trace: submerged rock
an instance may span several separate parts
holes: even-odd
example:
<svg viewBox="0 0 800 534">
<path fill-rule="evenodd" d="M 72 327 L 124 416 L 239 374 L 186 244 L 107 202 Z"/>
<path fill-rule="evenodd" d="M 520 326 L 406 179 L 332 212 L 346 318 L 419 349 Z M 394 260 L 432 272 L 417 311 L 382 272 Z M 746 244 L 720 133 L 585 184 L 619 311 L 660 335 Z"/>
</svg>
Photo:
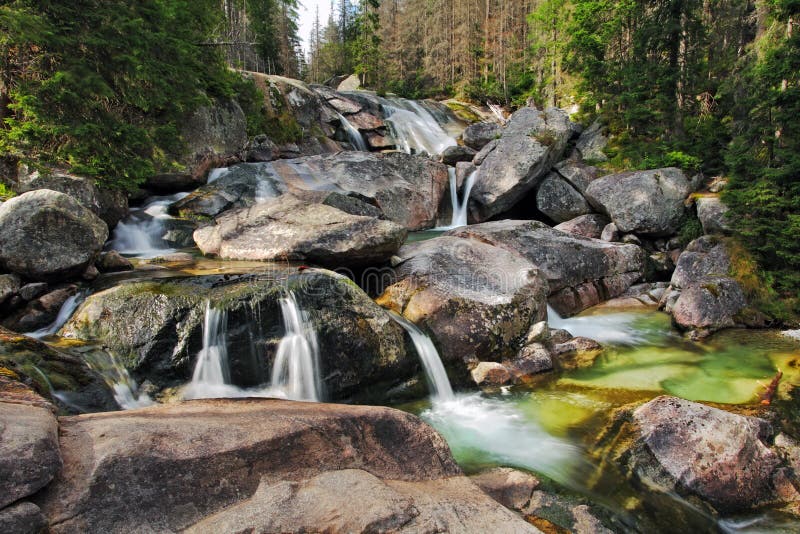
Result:
<svg viewBox="0 0 800 534">
<path fill-rule="evenodd" d="M 505 220 L 474 225 L 449 231 L 446 235 L 468 238 L 494 245 L 520 255 L 536 266 L 547 279 L 550 293 L 549 302 L 560 315 L 573 314 L 609 298 L 619 295 L 642 276 L 644 265 L 644 251 L 636 245 L 614 244 L 564 233 L 537 221 L 523 221 Z"/>
<path fill-rule="evenodd" d="M 284 197 L 250 207 L 227 212 L 216 218 L 213 225 L 202 227 L 194 232 L 194 239 L 201 251 L 225 259 L 280 261 L 307 261 L 334 268 L 378 264 L 386 261 L 398 251 L 408 233 L 400 225 L 373 217 L 353 215 L 328 205 L 306 202 L 291 196 Z"/>
<path fill-rule="evenodd" d="M 556 108 L 549 108 L 544 112 L 531 108 L 523 108 L 513 114 L 504 130 L 495 148 L 485 158 L 480 166 L 480 172 L 471 197 L 476 204 L 475 220 L 485 220 L 508 210 L 529 192 L 536 187 L 542 178 L 562 155 L 571 134 L 570 122 L 564 112 Z"/>
<path fill-rule="evenodd" d="M 370 385 L 381 383 L 399 383 L 417 372 L 417 358 L 401 327 L 347 277 L 319 269 L 265 268 L 264 273 L 247 275 L 214 275 L 126 283 L 89 296 L 62 330 L 62 335 L 104 344 L 137 379 L 146 379 L 157 389 L 180 385 L 188 381 L 202 343 L 202 331 L 206 302 L 227 312 L 226 342 L 232 383 L 243 388 L 268 384 L 277 343 L 284 334 L 279 302 L 289 289 L 294 292 L 301 308 L 309 314 L 319 341 L 321 376 L 328 399 L 341 399 Z"/>
<path fill-rule="evenodd" d="M 362 532 L 369 531 L 424 532 L 442 529 L 453 532 L 487 532 L 501 524 L 505 533 L 539 532 L 513 513 L 495 503 L 461 473 L 442 437 L 414 416 L 388 408 L 245 399 L 196 401 L 113 414 L 65 418 L 61 419 L 64 468 L 39 501 L 53 532 L 85 531 L 100 532 L 140 530 L 202 532 L 305 532 L 309 531 Z"/>
<path fill-rule="evenodd" d="M 691 191 L 691 187 L 683 172 L 676 168 L 665 168 L 652 170 L 628 172 L 604 176 L 593 181 L 587 188 L 585 194 L 590 203 L 600 211 L 608 215 L 621 233 L 634 233 L 655 236 L 664 236 L 674 234 L 679 228 L 685 217 L 686 209 L 684 203 Z"/>
<path fill-rule="evenodd" d="M 546 312 L 547 283 L 536 267 L 520 256 L 477 240 L 446 236 L 403 246 L 399 253 L 400 262 L 396 269 L 397 282 L 386 289 L 378 303 L 399 313 L 430 332 L 445 362 L 459 362 L 498 361 L 503 358 L 511 358 L 518 352 L 531 325 L 543 319 Z"/>
<path fill-rule="evenodd" d="M 94 262 L 108 236 L 108 226 L 91 211 L 69 195 L 51 190 L 41 189 L 22 194 L 7 201 L 0 208 L 0 266 L 29 279 L 49 281 L 79 276 Z"/>
</svg>

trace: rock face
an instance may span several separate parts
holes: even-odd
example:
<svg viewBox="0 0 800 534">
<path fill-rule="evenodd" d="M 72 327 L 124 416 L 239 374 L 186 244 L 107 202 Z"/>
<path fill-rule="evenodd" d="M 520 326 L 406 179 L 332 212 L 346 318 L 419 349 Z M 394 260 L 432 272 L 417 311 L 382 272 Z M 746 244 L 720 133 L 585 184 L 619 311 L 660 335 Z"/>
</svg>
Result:
<svg viewBox="0 0 800 534">
<path fill-rule="evenodd" d="M 379 299 L 378 303 L 399 313 L 430 332 L 445 362 L 458 362 L 497 361 L 504 357 L 513 357 L 517 352 L 530 326 L 544 318 L 546 307 L 547 284 L 534 265 L 518 255 L 476 240 L 446 236 L 406 245 L 399 252 L 400 262 L 396 269 L 398 282 L 389 287 Z"/>
<path fill-rule="evenodd" d="M 664 491 L 674 491 L 699 497 L 721 512 L 738 512 L 781 500 L 776 494 L 782 484 L 781 458 L 765 444 L 772 431 L 765 420 L 733 414 L 697 403 L 663 395 L 634 410 L 631 419 L 631 444 L 626 450 L 618 454 L 615 459 L 644 485 Z"/>
<path fill-rule="evenodd" d="M 629 172 L 605 176 L 595 180 L 587 187 L 586 196 L 591 204 L 600 211 L 608 215 L 622 233 L 633 233 L 652 236 L 662 236 L 674 234 L 679 228 L 685 216 L 685 200 L 691 191 L 689 183 L 682 171 L 676 168 L 661 169 Z"/>
<path fill-rule="evenodd" d="M 484 220 L 508 210 L 527 193 L 536 187 L 541 179 L 562 155 L 571 134 L 570 122 L 564 112 L 555 108 L 549 108 L 543 112 L 530 108 L 523 108 L 512 115 L 495 148 L 486 156 L 481 165 L 479 177 L 473 189 L 471 197 L 476 204 L 475 220 Z"/>
<path fill-rule="evenodd" d="M 342 152 L 337 154 L 258 164 L 237 165 L 216 181 L 201 188 L 173 205 L 170 211 L 186 215 L 201 215 L 211 217 L 231 208 L 248 206 L 258 201 L 276 197 L 288 192 L 296 194 L 309 191 L 327 191 L 355 195 L 380 209 L 387 218 L 411 230 L 418 230 L 431 227 L 436 223 L 437 209 L 449 181 L 446 166 L 427 159 L 399 153 L 373 154 L 362 152 Z"/>
<path fill-rule="evenodd" d="M 727 234 L 731 233 L 732 229 L 729 222 L 727 221 L 726 216 L 728 209 L 718 196 L 712 197 L 699 197 L 696 201 L 697 214 L 705 234 Z"/>
<path fill-rule="evenodd" d="M 567 233 L 569 233 L 584 237 L 596 239 L 600 239 L 604 228 L 611 222 L 606 216 L 598 214 L 589 214 L 587 215 L 582 215 L 573 219 L 563 222 L 555 226 L 554 229 Z"/>
<path fill-rule="evenodd" d="M 513 513 L 495 503 L 462 474 L 441 437 L 416 417 L 387 408 L 244 399 L 196 401 L 114 414 L 74 417 L 61 419 L 64 468 L 39 501 L 53 532 L 146 530 L 202 532 L 354 532 L 375 531 L 416 532 L 438 530 L 480 532 L 502 523 L 505 532 L 539 532 Z"/>
<path fill-rule="evenodd" d="M 117 286 L 89 296 L 61 331 L 64 336 L 103 343 L 137 379 L 146 379 L 158 388 L 183 384 L 189 379 L 202 343 L 202 332 L 206 301 L 227 312 L 226 342 L 232 383 L 243 388 L 268 384 L 278 341 L 284 334 L 279 301 L 289 290 L 293 291 L 301 308 L 309 314 L 319 340 L 321 376 L 327 399 L 342 399 L 359 390 L 378 383 L 400 383 L 417 371 L 417 357 L 402 328 L 349 279 L 321 269 L 276 269 L 257 274 L 200 276 L 183 279 L 141 281 Z"/>
<path fill-rule="evenodd" d="M 480 224 L 453 230 L 445 234 L 479 241 L 497 246 L 522 256 L 538 268 L 547 279 L 550 293 L 549 302 L 561 316 L 573 314 L 609 298 L 619 295 L 640 278 L 644 267 L 644 251 L 636 245 L 613 244 L 563 233 L 537 221 L 522 221 L 507 220 Z"/>
<path fill-rule="evenodd" d="M 462 134 L 462 139 L 465 145 L 477 151 L 479 151 L 491 141 L 501 136 L 501 129 L 496 123 L 480 122 L 468 126 Z"/>
<path fill-rule="evenodd" d="M 596 121 L 581 134 L 576 144 L 577 149 L 583 159 L 589 161 L 599 161 L 597 162 L 607 161 L 607 157 L 603 151 L 609 141 L 604 134 L 602 124 L 598 121 Z"/>
<path fill-rule="evenodd" d="M 289 195 L 247 208 L 227 212 L 217 218 L 213 225 L 202 227 L 194 232 L 194 240 L 203 253 L 215 255 L 225 259 L 283 261 L 307 261 L 334 268 L 378 264 L 387 260 L 399 249 L 407 234 L 404 228 L 390 221 L 380 220 L 374 217 L 353 215 L 330 206 L 302 201 Z"/>
<path fill-rule="evenodd" d="M 662 297 L 660 306 L 668 312 L 673 314 L 674 321 L 681 328 L 694 331 L 695 337 L 701 337 L 723 328 L 735 326 L 737 322 L 737 316 L 747 305 L 747 300 L 740 285 L 728 275 L 731 266 L 730 258 L 723 241 L 711 236 L 703 236 L 689 244 L 685 250 L 679 257 L 668 288 Z"/>
<path fill-rule="evenodd" d="M 556 223 L 561 223 L 592 212 L 592 208 L 580 192 L 558 174 L 553 172 L 546 177 L 538 187 L 536 199 L 538 209 Z"/>
<path fill-rule="evenodd" d="M 94 180 L 58 172 L 47 174 L 35 172 L 20 177 L 19 186 L 19 192 L 22 193 L 39 189 L 46 189 L 60 192 L 69 195 L 98 216 L 112 229 L 128 214 L 128 199 L 124 192 L 100 187 L 96 185 Z"/>
<path fill-rule="evenodd" d="M 8 507 L 4 509 L 0 510 L 0 531 L 15 534 L 38 534 L 46 530 L 47 522 L 41 513 L 40 509 L 33 503 L 22 501 Z"/>
<path fill-rule="evenodd" d="M 49 483 L 61 467 L 61 458 L 59 452 L 57 421 L 50 411 L 40 407 L 0 402 L 0 509 L 20 499 L 33 494 Z"/>
<path fill-rule="evenodd" d="M 38 298 L 34 295 L 25 307 L 14 312 L 3 321 L 4 326 L 13 330 L 21 332 L 31 332 L 50 325 L 56 319 L 61 308 L 68 298 L 76 294 L 77 287 L 71 284 L 46 293 Z M 46 283 L 43 291 L 47 291 Z"/>
<path fill-rule="evenodd" d="M 47 190 L 36 190 L 14 197 L 0 206 L 0 235 L 4 236 L 0 244 L 0 266 L 30 279 L 50 281 L 79 275 L 95 260 L 108 236 L 108 227 L 103 221 L 73 198 L 63 193 Z"/>
<path fill-rule="evenodd" d="M 445 149 L 441 154 L 441 161 L 445 164 L 450 165 L 454 165 L 459 162 L 471 162 L 476 155 L 476 151 L 466 146 L 452 146 Z"/>
</svg>

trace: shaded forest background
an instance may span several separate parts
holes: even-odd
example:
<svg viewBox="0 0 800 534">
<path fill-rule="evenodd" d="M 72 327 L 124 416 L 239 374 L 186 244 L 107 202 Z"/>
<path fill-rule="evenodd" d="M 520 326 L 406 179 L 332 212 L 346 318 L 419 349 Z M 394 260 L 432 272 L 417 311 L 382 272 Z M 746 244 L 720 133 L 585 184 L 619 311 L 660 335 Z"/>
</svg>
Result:
<svg viewBox="0 0 800 534">
<path fill-rule="evenodd" d="M 175 164 L 173 155 L 180 151 L 179 125 L 186 112 L 222 97 L 235 97 L 251 112 L 251 134 L 258 133 L 258 93 L 229 67 L 285 75 L 317 83 L 356 72 L 365 87 L 413 98 L 454 96 L 479 103 L 490 101 L 512 108 L 528 103 L 574 108 L 585 124 L 599 118 L 611 134 L 608 170 L 678 165 L 688 171 L 727 176 L 731 181 L 724 198 L 732 209 L 738 236 L 758 261 L 761 279 L 779 296 L 797 300 L 800 275 L 800 0 L 336 0 L 328 20 L 316 20 L 306 51 L 301 50 L 297 26 L 297 0 L 81 0 L 66 1 L 0 0 L 0 154 L 1 160 L 67 167 L 111 186 L 131 188 L 151 174 Z"/>
</svg>

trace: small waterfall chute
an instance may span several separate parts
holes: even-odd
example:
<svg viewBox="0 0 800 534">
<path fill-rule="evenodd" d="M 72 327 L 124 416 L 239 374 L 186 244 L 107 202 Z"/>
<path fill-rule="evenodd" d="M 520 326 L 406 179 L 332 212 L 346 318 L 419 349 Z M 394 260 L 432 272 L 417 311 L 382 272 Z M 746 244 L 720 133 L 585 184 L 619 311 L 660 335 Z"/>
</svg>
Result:
<svg viewBox="0 0 800 534">
<path fill-rule="evenodd" d="M 339 113 L 337 113 L 341 126 L 348 138 L 348 140 L 353 147 L 360 151 L 370 151 L 360 131 L 351 124 L 344 116 Z"/>
<path fill-rule="evenodd" d="M 111 389 L 114 399 L 123 410 L 135 409 L 153 405 L 154 401 L 145 393 L 139 391 L 137 382 L 130 376 L 128 371 L 117 359 L 113 353 L 104 351 L 89 353 L 85 356 L 85 360 L 91 369 L 97 371 Z"/>
<path fill-rule="evenodd" d="M 390 313 L 391 317 L 409 334 L 420 358 L 431 393 L 432 401 L 453 401 L 455 397 L 444 366 L 437 350 L 430 337 L 428 336 L 412 322 L 398 314 Z"/>
<path fill-rule="evenodd" d="M 458 188 L 455 170 L 454 168 L 448 168 L 449 174 L 449 183 L 452 209 L 451 222 L 448 226 L 435 228 L 438 230 L 447 230 L 468 225 L 468 212 L 469 200 L 472 189 L 477 179 L 479 171 L 477 169 L 468 175 L 463 186 L 463 192 L 460 199 L 458 193 Z"/>
<path fill-rule="evenodd" d="M 69 320 L 77 308 L 86 297 L 86 293 L 82 292 L 78 292 L 65 300 L 53 322 L 49 325 L 32 332 L 24 334 L 30 337 L 37 339 L 41 339 L 54 334 Z"/>
<path fill-rule="evenodd" d="M 125 255 L 143 258 L 150 258 L 176 251 L 163 240 L 166 230 L 165 221 L 173 218 L 168 213 L 169 205 L 185 197 L 189 194 L 184 192 L 173 195 L 151 198 L 143 207 L 131 210 L 130 215 L 116 226 L 109 247 Z"/>
<path fill-rule="evenodd" d="M 407 153 L 423 153 L 433 156 L 441 154 L 446 148 L 457 145 L 455 139 L 446 133 L 442 127 L 431 114 L 417 102 L 399 99 L 383 100 L 383 108 L 386 122 L 398 148 Z"/>
<path fill-rule="evenodd" d="M 271 387 L 274 392 L 293 400 L 319 401 L 321 394 L 321 386 L 319 376 L 319 348 L 316 335 L 308 316 L 298 305 L 294 294 L 289 292 L 288 296 L 280 300 L 281 309 L 286 332 L 279 345 L 272 371 Z"/>
<path fill-rule="evenodd" d="M 203 345 L 198 354 L 192 378 L 183 395 L 187 399 L 237 397 L 245 396 L 244 390 L 231 385 L 226 337 L 227 327 L 227 314 L 225 310 L 213 307 L 210 301 L 206 301 L 203 328 Z"/>
</svg>

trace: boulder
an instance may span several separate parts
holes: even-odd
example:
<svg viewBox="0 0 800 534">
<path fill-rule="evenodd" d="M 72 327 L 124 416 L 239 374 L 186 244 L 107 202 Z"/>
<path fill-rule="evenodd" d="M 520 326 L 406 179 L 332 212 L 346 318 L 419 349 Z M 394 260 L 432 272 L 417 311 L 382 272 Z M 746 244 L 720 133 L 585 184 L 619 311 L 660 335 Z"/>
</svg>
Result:
<svg viewBox="0 0 800 534">
<path fill-rule="evenodd" d="M 524 381 L 528 378 L 534 375 L 552 370 L 554 366 L 551 352 L 541 343 L 530 343 L 522 348 L 518 355 L 512 361 L 505 361 L 504 364 L 510 371 L 517 381 Z"/>
<path fill-rule="evenodd" d="M 589 185 L 600 176 L 599 171 L 596 167 L 586 165 L 580 162 L 568 159 L 558 163 L 554 168 L 554 171 L 571 185 L 575 189 L 582 194 L 584 194 Z"/>
<path fill-rule="evenodd" d="M 416 355 L 404 331 L 390 316 L 346 277 L 325 270 L 270 267 L 254 274 L 194 276 L 190 278 L 139 281 L 116 286 L 89 296 L 61 331 L 62 335 L 105 345 L 136 379 L 149 381 L 156 390 L 183 384 L 190 378 L 203 341 L 203 323 L 207 303 L 226 312 L 228 326 L 225 338 L 232 384 L 241 387 L 262 386 L 269 383 L 278 341 L 285 334 L 279 300 L 292 290 L 301 308 L 309 314 L 318 338 L 320 351 L 320 372 L 327 399 L 342 399 L 377 383 L 399 383 L 416 373 L 418 364 Z"/>
<path fill-rule="evenodd" d="M 642 276 L 644 265 L 644 252 L 639 246 L 615 244 L 564 233 L 537 221 L 505 220 L 474 225 L 449 231 L 446 235 L 472 239 L 500 247 L 522 256 L 539 268 L 548 281 L 549 289 L 549 302 L 561 316 L 572 314 L 622 293 Z"/>
<path fill-rule="evenodd" d="M 499 363 L 495 362 L 480 362 L 476 367 L 471 370 L 471 376 L 474 382 L 479 386 L 498 386 L 510 384 L 513 378 L 512 375 L 506 367 Z"/>
<path fill-rule="evenodd" d="M 515 356 L 519 350 L 531 325 L 542 320 L 546 312 L 547 285 L 542 275 L 530 262 L 516 254 L 477 240 L 444 236 L 406 245 L 399 252 L 399 264 L 396 268 L 396 282 L 385 290 L 378 303 L 399 313 L 430 332 L 443 360 L 447 362 L 465 362 L 476 365 L 478 361 L 497 361 Z"/>
<path fill-rule="evenodd" d="M 29 301 L 33 300 L 47 292 L 49 285 L 45 282 L 33 282 L 23 285 L 19 290 L 19 295 L 23 300 Z"/>
<path fill-rule="evenodd" d="M 521 511 L 527 507 L 533 493 L 541 483 L 534 475 L 514 469 L 505 467 L 499 467 L 483 471 L 475 475 L 470 476 L 471 480 L 476 484 L 486 493 L 504 506 L 512 510 Z"/>
<path fill-rule="evenodd" d="M 498 139 L 494 139 L 488 143 L 479 151 L 476 154 L 472 161 L 473 165 L 479 166 L 483 163 L 487 156 L 497 147 L 499 141 Z"/>
<path fill-rule="evenodd" d="M 331 191 L 358 197 L 380 208 L 387 218 L 413 231 L 435 226 L 438 207 L 448 183 L 448 174 L 445 166 L 427 159 L 400 153 L 378 154 L 350 151 L 336 154 L 257 164 L 245 164 L 232 167 L 215 181 L 199 189 L 171 206 L 170 212 L 181 215 L 213 217 L 226 210 L 249 206 L 289 192 L 295 194 L 308 191 Z"/>
<path fill-rule="evenodd" d="M 77 286 L 71 284 L 56 289 L 30 301 L 25 307 L 16 311 L 3 321 L 4 326 L 13 330 L 23 332 L 31 332 L 47 326 L 55 321 L 64 303 L 71 297 L 77 293 Z"/>
<path fill-rule="evenodd" d="M 601 240 L 609 242 L 620 242 L 620 233 L 618 227 L 612 222 L 605 226 L 602 230 L 600 237 Z"/>
<path fill-rule="evenodd" d="M 441 529 L 454 532 L 486 532 L 500 524 L 509 533 L 539 532 L 516 515 L 493 501 L 461 473 L 442 437 L 414 416 L 388 408 L 249 399 L 195 401 L 112 414 L 73 417 L 61 419 L 64 469 L 39 500 L 53 533 L 80 531 L 103 532 L 135 531 L 238 532 L 427 532 Z"/>
<path fill-rule="evenodd" d="M 21 288 L 21 280 L 19 276 L 14 274 L 4 274 L 0 276 L 0 306 L 17 294 Z"/>
<path fill-rule="evenodd" d="M 600 239 L 604 228 L 611 222 L 606 216 L 598 214 L 586 214 L 561 223 L 555 226 L 554 229 L 567 233 L 573 234 L 584 237 L 596 239 Z"/>
<path fill-rule="evenodd" d="M 682 171 L 676 168 L 660 169 L 628 172 L 604 176 L 593 181 L 586 189 L 585 196 L 597 210 L 608 215 L 622 233 L 633 233 L 651 236 L 665 236 L 673 234 L 678 230 L 686 215 L 685 201 L 691 190 L 689 183 Z"/>
<path fill-rule="evenodd" d="M 268 162 L 279 158 L 280 154 L 279 150 L 276 144 L 270 140 L 268 136 L 264 134 L 260 134 L 248 141 L 245 151 L 244 161 L 249 162 Z"/>
<path fill-rule="evenodd" d="M 0 244 L 0 267 L 30 279 L 48 281 L 57 280 L 78 276 L 95 260 L 108 236 L 108 227 L 103 221 L 73 198 L 63 193 L 47 190 L 35 190 L 10 199 L 0 207 L 0 235 L 4 236 Z"/>
<path fill-rule="evenodd" d="M 471 162 L 474 158 L 476 154 L 476 151 L 466 146 L 449 146 L 441 154 L 441 159 L 442 163 L 452 166 L 459 162 Z"/>
<path fill-rule="evenodd" d="M 96 263 L 97 268 L 104 273 L 126 271 L 134 270 L 133 264 L 126 258 L 113 249 L 111 251 L 103 252 L 99 257 Z"/>
<path fill-rule="evenodd" d="M 537 208 L 554 222 L 561 223 L 592 212 L 591 207 L 581 193 L 557 173 L 551 172 L 544 179 L 539 186 L 536 195 Z"/>
<path fill-rule="evenodd" d="M 731 234 L 732 228 L 726 216 L 728 209 L 727 207 L 718 196 L 707 196 L 705 197 L 700 197 L 696 199 L 697 216 L 700 221 L 705 234 Z"/>
<path fill-rule="evenodd" d="M 497 139 L 501 136 L 501 129 L 496 123 L 490 122 L 480 122 L 469 125 L 462 134 L 462 138 L 464 145 L 478 151 L 485 147 L 491 141 Z"/>
<path fill-rule="evenodd" d="M 80 177 L 56 171 L 47 174 L 36 171 L 32 173 L 20 176 L 18 191 L 20 193 L 41 189 L 56 191 L 69 195 L 94 213 L 107 224 L 109 229 L 113 229 L 128 213 L 128 198 L 122 190 L 98 186 L 94 178 Z"/>
<path fill-rule="evenodd" d="M 597 119 L 591 126 L 582 132 L 576 143 L 576 148 L 580 154 L 583 160 L 601 162 L 607 161 L 608 157 L 605 155 L 604 150 L 608 143 L 608 139 L 604 133 L 604 128 Z"/>
<path fill-rule="evenodd" d="M 612 458 L 639 483 L 653 489 L 698 497 L 722 513 L 742 512 L 762 505 L 781 501 L 777 494 L 784 482 L 780 456 L 767 446 L 772 430 L 765 420 L 731 413 L 690 401 L 668 396 L 661 396 L 639 407 L 626 417 L 631 425 L 622 428 L 622 450 L 612 451 Z"/>
<path fill-rule="evenodd" d="M 14 504 L 4 509 L 0 509 L 0 531 L 11 534 L 39 534 L 46 531 L 47 523 L 38 506 L 30 502 L 23 501 Z"/>
<path fill-rule="evenodd" d="M 33 494 L 49 483 L 61 467 L 58 438 L 58 424 L 53 414 L 48 410 L 40 407 L 4 402 L 0 402 L 0 509 L 18 500 Z"/>
<path fill-rule="evenodd" d="M 335 268 L 371 265 L 384 262 L 397 252 L 407 235 L 406 230 L 398 224 L 368 216 L 352 215 L 329 205 L 306 202 L 291 196 L 282 197 L 247 208 L 229 211 L 216 218 L 213 225 L 202 227 L 194 232 L 194 239 L 201 251 L 225 259 L 276 261 L 305 261 Z"/>
<path fill-rule="evenodd" d="M 569 120 L 564 112 L 556 108 L 549 108 L 544 112 L 528 107 L 519 110 L 512 115 L 499 140 L 495 149 L 487 155 L 480 167 L 480 174 L 472 193 L 473 200 L 476 204 L 475 220 L 485 220 L 508 210 L 529 192 L 534 189 L 563 153 L 571 133 Z"/>
</svg>

